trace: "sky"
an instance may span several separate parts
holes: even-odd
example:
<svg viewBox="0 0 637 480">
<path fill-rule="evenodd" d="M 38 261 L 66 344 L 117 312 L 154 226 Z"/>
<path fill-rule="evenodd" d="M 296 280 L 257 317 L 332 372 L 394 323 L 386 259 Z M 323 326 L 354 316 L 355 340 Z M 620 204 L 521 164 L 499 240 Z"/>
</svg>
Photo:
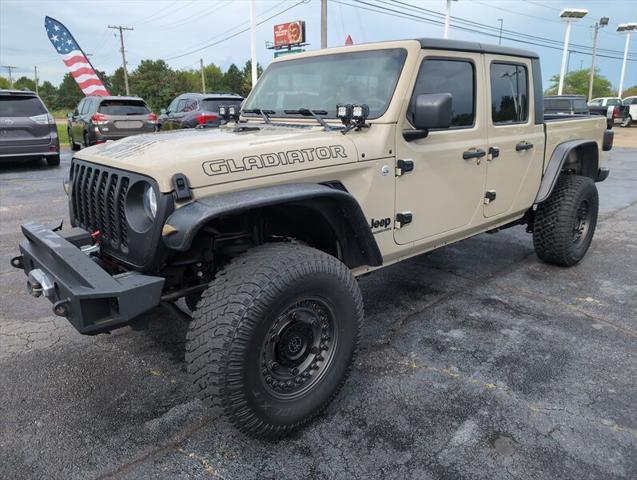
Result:
<svg viewBox="0 0 637 480">
<path fill-rule="evenodd" d="M 126 54 L 130 72 L 143 59 L 164 59 L 175 69 L 198 68 L 200 57 L 206 64 L 215 63 L 225 70 L 232 62 L 242 67 L 250 57 L 249 31 L 238 33 L 249 27 L 250 0 L 0 0 L 0 65 L 15 65 L 14 79 L 24 75 L 33 77 L 34 65 L 38 67 L 40 81 L 48 80 L 57 86 L 67 70 L 47 38 L 44 27 L 44 15 L 50 15 L 66 25 L 97 69 L 111 73 L 121 65 L 119 38 L 109 25 L 121 25 L 135 29 L 125 32 Z M 618 24 L 637 21 L 637 0 L 459 0 L 452 2 L 452 16 L 482 25 L 468 25 L 474 32 L 452 27 L 448 38 L 498 44 L 499 18 L 503 25 L 502 45 L 534 50 L 540 54 L 545 88 L 549 78 L 560 70 L 565 24 L 558 19 L 561 8 L 586 8 L 590 13 L 572 26 L 571 44 L 576 51 L 592 44 L 592 25 L 602 16 L 610 17 L 610 24 L 600 31 L 598 42 L 599 53 L 612 58 L 598 56 L 597 64 L 603 74 L 617 87 L 619 79 L 626 36 L 615 31 Z M 355 43 L 396 39 L 443 36 L 443 26 L 422 19 L 433 19 L 438 23 L 445 10 L 446 0 L 328 0 L 328 46 L 341 46 L 349 34 Z M 257 22 L 262 22 L 257 28 L 257 59 L 265 67 L 274 55 L 265 45 L 273 39 L 273 25 L 289 21 L 306 20 L 307 50 L 320 48 L 320 0 L 256 0 Z M 631 37 L 624 88 L 637 84 L 637 33 Z M 518 43 L 509 38 L 506 30 L 552 40 L 556 48 Z M 570 70 L 590 67 L 591 54 L 572 52 L 569 61 Z M 376 5 L 395 12 L 376 13 Z M 0 67 L 0 75 L 7 76 L 7 70 Z M 400 12 L 412 17 L 398 18 Z"/>
</svg>

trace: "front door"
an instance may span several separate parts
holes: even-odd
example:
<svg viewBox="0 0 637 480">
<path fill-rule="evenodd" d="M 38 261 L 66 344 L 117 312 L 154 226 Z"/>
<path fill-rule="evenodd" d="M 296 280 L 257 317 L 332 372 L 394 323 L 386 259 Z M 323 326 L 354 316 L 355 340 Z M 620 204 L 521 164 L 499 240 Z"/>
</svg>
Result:
<svg viewBox="0 0 637 480">
<path fill-rule="evenodd" d="M 531 76 L 532 68 L 531 61 L 526 59 L 514 59 L 493 55 L 485 55 L 485 69 L 488 79 L 488 93 L 490 109 L 488 116 L 488 136 L 490 152 L 487 163 L 487 180 L 484 216 L 489 217 L 512 214 L 528 208 L 537 192 L 542 174 L 545 136 L 542 123 L 535 124 L 534 102 Z"/>
<path fill-rule="evenodd" d="M 405 224 L 394 230 L 395 241 L 400 245 L 425 239 L 435 240 L 436 236 L 446 235 L 464 229 L 476 217 L 482 218 L 482 209 L 486 172 L 487 135 L 484 106 L 477 92 L 484 92 L 484 79 L 481 53 L 445 52 L 444 56 L 423 53 L 409 104 L 397 131 L 397 160 L 413 162 L 413 170 L 396 177 L 396 215 L 411 214 L 411 223 Z M 449 129 L 430 131 L 427 137 L 406 142 L 402 134 L 403 130 L 412 128 L 413 108 L 416 95 L 427 93 L 450 93 L 452 97 L 452 124 Z"/>
</svg>

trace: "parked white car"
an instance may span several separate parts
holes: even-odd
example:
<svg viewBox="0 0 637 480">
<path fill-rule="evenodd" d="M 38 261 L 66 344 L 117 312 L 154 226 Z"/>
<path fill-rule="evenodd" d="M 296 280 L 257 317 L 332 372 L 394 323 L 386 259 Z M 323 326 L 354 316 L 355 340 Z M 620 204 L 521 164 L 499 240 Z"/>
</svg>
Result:
<svg viewBox="0 0 637 480">
<path fill-rule="evenodd" d="M 632 125 L 637 119 L 637 96 L 631 96 L 623 99 L 622 102 L 623 108 L 622 106 L 621 116 L 622 120 L 621 127 L 628 127 Z"/>
<path fill-rule="evenodd" d="M 591 100 L 588 104 L 589 110 L 591 115 L 599 115 L 607 117 L 607 127 L 611 129 L 614 123 L 621 123 L 621 110 L 622 100 L 618 97 L 600 97 Z"/>
</svg>

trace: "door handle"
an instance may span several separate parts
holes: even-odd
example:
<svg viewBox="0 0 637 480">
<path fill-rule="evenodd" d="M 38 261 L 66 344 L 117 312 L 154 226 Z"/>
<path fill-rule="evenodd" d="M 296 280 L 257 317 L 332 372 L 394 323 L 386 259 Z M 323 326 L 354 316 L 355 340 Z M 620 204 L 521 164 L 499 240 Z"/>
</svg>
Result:
<svg viewBox="0 0 637 480">
<path fill-rule="evenodd" d="M 467 151 L 463 152 L 463 159 L 466 160 L 474 158 L 478 158 L 479 159 L 485 156 L 486 154 L 485 150 L 479 149 L 472 149 Z"/>
<path fill-rule="evenodd" d="M 533 144 L 532 144 L 525 141 L 522 142 L 517 144 L 516 147 L 516 151 L 530 150 L 531 149 L 534 147 Z"/>
</svg>

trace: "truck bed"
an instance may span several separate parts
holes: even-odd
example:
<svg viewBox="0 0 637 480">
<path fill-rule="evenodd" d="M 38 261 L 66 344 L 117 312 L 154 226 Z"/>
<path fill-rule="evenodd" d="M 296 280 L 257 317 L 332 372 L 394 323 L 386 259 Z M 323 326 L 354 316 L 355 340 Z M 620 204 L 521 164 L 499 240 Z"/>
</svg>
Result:
<svg viewBox="0 0 637 480">
<path fill-rule="evenodd" d="M 598 151 L 602 153 L 602 148 L 606 123 L 606 118 L 598 115 L 593 116 L 583 115 L 544 115 L 545 120 L 544 127 L 546 138 L 545 150 L 546 154 L 544 169 L 546 169 L 550 160 L 550 156 L 557 146 L 562 143 L 573 140 L 585 139 L 592 139 L 596 141 L 598 145 Z"/>
</svg>

